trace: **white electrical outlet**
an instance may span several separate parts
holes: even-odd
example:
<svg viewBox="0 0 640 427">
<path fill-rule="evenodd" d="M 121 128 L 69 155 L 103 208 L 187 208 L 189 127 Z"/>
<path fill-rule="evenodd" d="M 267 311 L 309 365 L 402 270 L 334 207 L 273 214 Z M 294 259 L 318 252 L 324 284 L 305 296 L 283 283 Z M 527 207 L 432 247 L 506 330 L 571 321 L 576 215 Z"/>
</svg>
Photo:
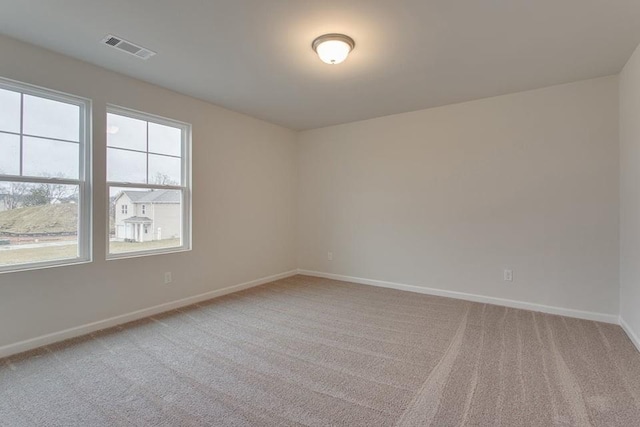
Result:
<svg viewBox="0 0 640 427">
<path fill-rule="evenodd" d="M 513 270 L 507 269 L 505 269 L 504 272 L 504 281 L 507 281 L 512 282 L 513 280 Z"/>
<path fill-rule="evenodd" d="M 170 272 L 166 272 L 164 275 L 164 282 L 165 284 L 169 284 L 172 283 L 172 273 Z"/>
<path fill-rule="evenodd" d="M 328 260 L 331 261 L 333 260 L 333 254 L 332 252 L 328 252 L 327 257 Z"/>
</svg>

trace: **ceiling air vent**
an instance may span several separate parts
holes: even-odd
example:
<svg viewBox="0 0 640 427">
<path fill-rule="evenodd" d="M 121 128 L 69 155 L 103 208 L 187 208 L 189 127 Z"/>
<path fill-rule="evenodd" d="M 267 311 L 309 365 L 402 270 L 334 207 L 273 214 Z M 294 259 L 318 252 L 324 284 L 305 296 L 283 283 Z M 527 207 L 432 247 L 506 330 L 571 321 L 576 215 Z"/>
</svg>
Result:
<svg viewBox="0 0 640 427">
<path fill-rule="evenodd" d="M 101 41 L 105 44 L 145 60 L 148 59 L 156 54 L 156 52 L 150 50 L 142 47 L 116 36 L 108 35 Z"/>
</svg>

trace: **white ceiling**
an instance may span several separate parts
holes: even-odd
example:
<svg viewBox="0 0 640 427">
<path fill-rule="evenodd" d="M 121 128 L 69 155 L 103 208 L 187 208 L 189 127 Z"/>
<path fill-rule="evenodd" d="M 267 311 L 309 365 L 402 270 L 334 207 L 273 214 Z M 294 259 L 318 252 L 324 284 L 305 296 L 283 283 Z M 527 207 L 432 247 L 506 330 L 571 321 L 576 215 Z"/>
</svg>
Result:
<svg viewBox="0 0 640 427">
<path fill-rule="evenodd" d="M 308 129 L 447 104 L 594 77 L 618 73 L 640 40 L 640 0 L 211 0 L 0 0 L 0 33 L 32 43 L 259 118 L 295 129 Z M 356 48 L 345 63 L 332 67 L 321 62 L 309 47 L 314 37 L 329 32 L 344 32 L 356 40 Z M 159 53 L 147 62 L 99 44 L 109 32 Z"/>
</svg>

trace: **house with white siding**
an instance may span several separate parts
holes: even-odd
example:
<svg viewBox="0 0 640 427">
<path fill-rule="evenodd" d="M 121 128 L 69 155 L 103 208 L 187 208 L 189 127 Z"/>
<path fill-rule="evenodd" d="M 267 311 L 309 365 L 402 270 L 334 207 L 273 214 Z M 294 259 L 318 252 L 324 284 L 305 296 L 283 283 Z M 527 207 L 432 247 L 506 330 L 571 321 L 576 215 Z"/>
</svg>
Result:
<svg viewBox="0 0 640 427">
<path fill-rule="evenodd" d="M 131 191 L 127 190 L 119 193 L 115 200 L 115 238 L 122 241 L 141 242 L 176 238 L 180 237 L 181 194 L 179 190 L 163 190 Z"/>
</svg>

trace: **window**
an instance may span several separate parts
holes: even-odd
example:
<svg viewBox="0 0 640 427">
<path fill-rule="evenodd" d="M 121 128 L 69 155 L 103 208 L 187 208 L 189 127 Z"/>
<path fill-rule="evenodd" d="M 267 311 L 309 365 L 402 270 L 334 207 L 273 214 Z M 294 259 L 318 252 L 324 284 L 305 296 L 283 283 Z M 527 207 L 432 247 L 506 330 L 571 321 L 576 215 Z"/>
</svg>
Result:
<svg viewBox="0 0 640 427">
<path fill-rule="evenodd" d="M 190 125 L 175 121 L 116 107 L 109 107 L 107 113 L 107 179 L 110 217 L 108 235 L 108 258 L 116 258 L 137 255 L 144 255 L 190 249 Z"/>
<path fill-rule="evenodd" d="M 90 209 L 91 205 L 89 120 L 90 108 L 89 100 L 0 79 L 0 271 L 8 271 L 90 261 Z"/>
</svg>

